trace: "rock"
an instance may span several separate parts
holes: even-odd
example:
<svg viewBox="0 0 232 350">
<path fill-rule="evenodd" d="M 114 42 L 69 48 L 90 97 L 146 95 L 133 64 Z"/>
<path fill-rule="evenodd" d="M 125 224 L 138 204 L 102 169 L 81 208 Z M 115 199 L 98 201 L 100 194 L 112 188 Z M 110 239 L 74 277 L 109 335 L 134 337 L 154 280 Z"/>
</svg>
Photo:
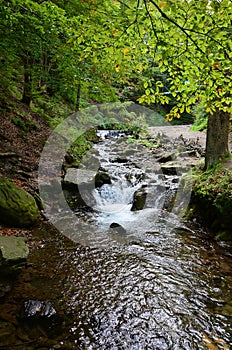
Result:
<svg viewBox="0 0 232 350">
<path fill-rule="evenodd" d="M 70 185 L 79 185 L 90 184 L 94 183 L 95 179 L 96 172 L 94 171 L 81 169 L 73 168 L 69 168 L 66 173 L 63 183 L 65 187 L 68 187 Z"/>
<path fill-rule="evenodd" d="M 31 300 L 26 301 L 21 309 L 20 316 L 20 323 L 24 325 L 33 334 L 37 334 L 41 332 L 44 334 L 51 334 L 56 330 L 59 334 L 59 329 L 63 323 L 63 319 L 62 315 L 59 315 L 55 309 L 49 301 Z"/>
<path fill-rule="evenodd" d="M 125 231 L 124 227 L 117 223 L 113 222 L 112 224 L 111 222 L 110 228 L 114 230 L 113 231 L 119 234 L 124 234 L 126 233 L 126 229 Z"/>
<path fill-rule="evenodd" d="M 111 179 L 109 175 L 106 171 L 103 171 L 99 170 L 95 177 L 95 185 L 96 187 L 100 187 L 105 184 L 111 184 Z"/>
<path fill-rule="evenodd" d="M 21 237 L 5 236 L 0 236 L 0 267 L 1 275 L 7 276 L 11 274 L 17 273 L 24 265 L 29 253 L 29 250 L 25 242 L 25 238 Z"/>
<path fill-rule="evenodd" d="M 169 162 L 162 164 L 161 165 L 161 169 L 164 175 L 178 175 L 186 172 L 192 167 L 196 164 L 197 160 L 191 159 L 184 159 L 183 158 L 182 163 L 177 162 Z"/>
<path fill-rule="evenodd" d="M 95 187 L 95 177 L 96 173 L 95 171 L 73 168 L 69 168 L 62 183 L 62 187 L 66 192 L 65 196 L 68 203 L 72 209 L 81 208 L 89 208 L 95 205 L 95 199 L 93 195 L 92 196 L 92 191 Z"/>
<path fill-rule="evenodd" d="M 126 158 L 116 157 L 115 159 L 111 159 L 109 160 L 113 163 L 126 163 L 130 162 L 130 160 Z"/>
<path fill-rule="evenodd" d="M 0 249 L 2 257 L 5 261 L 9 261 L 26 260 L 28 256 L 29 252 L 29 250 L 26 244 L 25 243 L 25 238 L 21 237 L 7 236 L 0 236 Z"/>
<path fill-rule="evenodd" d="M 186 157 L 195 157 L 199 158 L 200 156 L 197 151 L 198 150 L 193 149 L 195 150 L 190 150 L 182 152 L 181 151 L 178 155 L 178 157 L 184 158 L 183 157 L 185 158 Z"/>
<path fill-rule="evenodd" d="M 161 155 L 158 159 L 157 161 L 160 163 L 165 163 L 171 161 L 175 158 L 175 153 L 170 153 L 166 152 L 162 154 Z"/>
<path fill-rule="evenodd" d="M 163 174 L 168 175 L 177 175 L 178 170 L 177 166 L 178 165 L 171 162 L 166 162 L 168 163 L 162 164 L 161 169 L 163 173 Z"/>
<path fill-rule="evenodd" d="M 28 227 L 34 224 L 39 218 L 39 211 L 35 200 L 28 192 L 12 183 L 9 179 L 0 178 L 0 221 L 4 224 L 9 225 L 12 227 Z"/>
<path fill-rule="evenodd" d="M 44 317 L 49 318 L 52 316 L 56 315 L 56 311 L 53 307 L 50 302 L 46 301 L 32 300 L 30 300 L 24 303 L 23 314 L 24 317 Z"/>
<path fill-rule="evenodd" d="M 135 192 L 133 198 L 133 202 L 131 210 L 132 211 L 142 210 L 144 208 L 146 200 L 147 194 L 147 193 L 144 187 L 142 187 L 142 188 L 136 191 Z"/>
</svg>

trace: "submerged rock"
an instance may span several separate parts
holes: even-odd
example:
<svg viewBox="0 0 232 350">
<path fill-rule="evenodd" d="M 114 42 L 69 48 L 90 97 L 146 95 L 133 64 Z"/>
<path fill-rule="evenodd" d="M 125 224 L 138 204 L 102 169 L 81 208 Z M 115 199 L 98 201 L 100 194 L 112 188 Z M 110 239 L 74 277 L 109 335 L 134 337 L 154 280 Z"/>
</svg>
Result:
<svg viewBox="0 0 232 350">
<path fill-rule="evenodd" d="M 26 317 L 44 317 L 49 318 L 52 316 L 56 315 L 56 311 L 53 307 L 50 302 L 46 301 L 32 300 L 28 300 L 30 301 L 25 302 L 23 310 L 23 316 Z"/>
<path fill-rule="evenodd" d="M 8 179 L 0 178 L 0 221 L 4 224 L 9 225 L 12 227 L 27 227 L 32 225 L 38 220 L 39 216 L 39 211 L 34 198 L 27 192 L 23 189 L 17 186 L 12 182 Z"/>
</svg>

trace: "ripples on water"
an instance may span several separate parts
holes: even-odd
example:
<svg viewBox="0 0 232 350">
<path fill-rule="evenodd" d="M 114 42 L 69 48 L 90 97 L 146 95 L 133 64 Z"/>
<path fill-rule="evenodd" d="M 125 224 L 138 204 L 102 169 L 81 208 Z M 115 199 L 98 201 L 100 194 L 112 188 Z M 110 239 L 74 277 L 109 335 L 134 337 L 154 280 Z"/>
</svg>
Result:
<svg viewBox="0 0 232 350">
<path fill-rule="evenodd" d="M 226 254 L 226 249 L 217 245 L 197 226 L 191 229 L 184 225 L 175 215 L 156 208 L 148 208 L 134 213 L 130 212 L 132 194 L 139 186 L 135 179 L 132 187 L 126 190 L 123 181 L 114 194 L 115 187 L 111 185 L 104 186 L 101 193 L 95 193 L 98 209 L 101 208 L 101 213 L 95 217 L 97 234 L 108 248 L 103 250 L 95 248 L 81 248 L 61 257 L 70 271 L 65 280 L 64 291 L 68 309 L 74 318 L 70 329 L 72 336 L 76 338 L 80 347 L 88 349 L 133 349 L 138 350 L 147 349 L 164 350 L 169 349 L 178 350 L 229 349 L 231 344 L 231 268 L 231 256 Z M 102 148 L 100 154 L 105 167 L 112 172 L 117 180 L 122 180 L 123 166 L 118 170 L 108 161 L 112 146 Z M 108 230 L 111 221 L 116 221 L 126 229 L 126 235 L 114 234 Z M 103 239 L 112 235 L 109 241 Z M 111 248 L 112 236 L 115 242 Z"/>
<path fill-rule="evenodd" d="M 28 262 L 30 267 L 23 272 L 9 299 L 9 303 L 22 303 L 28 299 L 50 300 L 63 320 L 62 324 L 50 329 L 34 329 L 32 324 L 26 328 L 19 321 L 16 342 L 17 348 L 23 350 L 41 349 L 126 350 L 208 350 L 229 350 L 231 345 L 231 316 L 232 312 L 231 291 L 232 282 L 231 267 L 231 248 L 217 245 L 199 226 L 188 228 L 188 223 L 182 224 L 176 216 L 156 208 L 150 208 L 134 213 L 130 212 L 131 195 L 127 193 L 126 207 L 123 212 L 113 209 L 113 215 L 107 211 L 92 217 L 95 229 L 91 236 L 94 241 L 94 234 L 104 242 L 104 249 L 85 246 L 75 243 L 75 236 L 80 238 L 79 226 L 71 226 L 73 242 L 51 229 L 45 224 L 34 232 L 34 236 L 45 240 L 44 248 L 33 251 Z M 126 236 L 122 237 L 116 233 L 109 232 L 109 224 L 116 219 L 126 230 Z M 68 228 L 68 219 L 64 218 L 63 226 Z M 105 192 L 104 199 L 112 194 Z M 29 345 L 31 338 L 35 345 Z M 103 199 L 102 205 L 106 204 Z"/>
<path fill-rule="evenodd" d="M 219 254 L 220 248 L 216 249 L 214 243 L 207 243 L 201 238 L 194 236 L 179 237 L 179 233 L 173 233 L 166 236 L 166 232 L 155 232 L 145 234 L 143 242 L 135 242 L 114 251 L 103 252 L 96 250 L 90 250 L 86 253 L 74 252 L 68 257 L 72 267 L 65 283 L 66 299 L 69 295 L 68 305 L 69 311 L 77 317 L 71 331 L 87 349 L 205 349 L 213 349 L 212 344 L 217 344 L 218 349 L 229 349 L 230 339 L 230 318 L 227 311 L 231 296 L 231 278 L 227 274 L 228 270 L 224 267 L 228 258 Z M 211 347 L 206 346 L 208 337 L 212 342 Z M 159 242 L 157 246 L 157 236 Z"/>
<path fill-rule="evenodd" d="M 180 223 L 179 218 L 156 207 L 132 213 L 130 209 L 134 191 L 141 186 L 141 182 L 136 180 L 142 178 L 141 170 L 111 162 L 114 154 L 114 148 L 110 145 L 99 145 L 98 149 L 103 167 L 107 169 L 115 181 L 112 185 L 105 185 L 95 196 L 100 214 L 95 216 L 98 238 L 102 232 L 102 244 L 106 249 L 78 249 L 65 258 L 69 273 L 65 282 L 64 294 L 67 300 L 67 308 L 74 318 L 74 323 L 70 329 L 72 336 L 78 340 L 79 346 L 88 349 L 133 349 L 137 350 L 148 349 L 162 350 L 171 349 L 179 350 L 210 349 L 230 349 L 231 326 L 228 311 L 231 310 L 231 277 L 228 273 L 231 266 L 230 257 L 224 255 L 223 249 L 211 241 L 199 228 L 191 229 Z M 107 231 L 112 220 L 126 228 L 126 237 Z M 132 185 L 128 187 L 123 180 L 129 170 Z M 103 245 L 106 236 L 114 239 L 113 248 L 107 239 Z M 140 150 L 137 160 L 148 156 Z M 140 175 L 136 177 L 136 170 Z M 153 163 L 150 169 L 154 169 Z M 161 209 L 163 203 L 161 197 Z M 147 157 L 148 166 L 150 161 Z"/>
</svg>

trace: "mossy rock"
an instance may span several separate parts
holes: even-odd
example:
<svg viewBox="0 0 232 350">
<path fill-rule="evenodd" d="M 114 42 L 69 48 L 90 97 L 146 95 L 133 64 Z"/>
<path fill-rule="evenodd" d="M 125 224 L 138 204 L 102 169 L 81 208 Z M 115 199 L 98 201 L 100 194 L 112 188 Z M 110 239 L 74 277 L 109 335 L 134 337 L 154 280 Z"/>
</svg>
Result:
<svg viewBox="0 0 232 350">
<path fill-rule="evenodd" d="M 9 226 L 14 227 L 28 227 L 34 224 L 38 220 L 39 216 L 39 211 L 34 198 L 27 192 L 23 189 L 17 186 L 12 182 L 8 179 L 0 178 L 0 222 Z"/>
<path fill-rule="evenodd" d="M 9 263 L 15 262 L 28 259 L 27 258 L 29 253 L 29 250 L 25 242 L 27 240 L 23 237 L 5 236 L 0 236 L 0 255 L 4 262 Z"/>
</svg>

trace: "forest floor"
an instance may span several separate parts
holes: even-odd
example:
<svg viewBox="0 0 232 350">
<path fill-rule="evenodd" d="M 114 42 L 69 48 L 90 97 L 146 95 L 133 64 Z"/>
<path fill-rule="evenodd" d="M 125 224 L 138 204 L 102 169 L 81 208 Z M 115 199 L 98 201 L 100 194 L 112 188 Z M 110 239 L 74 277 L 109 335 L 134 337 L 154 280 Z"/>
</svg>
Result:
<svg viewBox="0 0 232 350">
<path fill-rule="evenodd" d="M 5 103 L 0 100 L 0 176 L 10 178 L 13 182 L 26 190 L 33 195 L 38 192 L 37 178 L 38 172 L 38 167 L 41 153 L 44 145 L 51 132 L 49 126 L 43 122 L 38 114 L 33 112 L 26 106 L 12 98 L 10 102 Z M 206 141 L 206 134 L 203 132 L 194 132 L 190 130 L 190 126 L 184 125 L 177 126 L 153 127 L 149 130 L 153 137 L 159 133 L 163 133 L 171 138 L 178 138 L 181 134 L 184 139 L 191 140 L 198 143 L 204 148 Z M 0 235 L 26 235 L 30 234 L 30 230 L 24 230 L 10 229 L 0 225 Z M 232 158 L 226 164 L 232 171 Z M 230 135 L 230 149 L 232 152 L 232 132 Z"/>
</svg>

